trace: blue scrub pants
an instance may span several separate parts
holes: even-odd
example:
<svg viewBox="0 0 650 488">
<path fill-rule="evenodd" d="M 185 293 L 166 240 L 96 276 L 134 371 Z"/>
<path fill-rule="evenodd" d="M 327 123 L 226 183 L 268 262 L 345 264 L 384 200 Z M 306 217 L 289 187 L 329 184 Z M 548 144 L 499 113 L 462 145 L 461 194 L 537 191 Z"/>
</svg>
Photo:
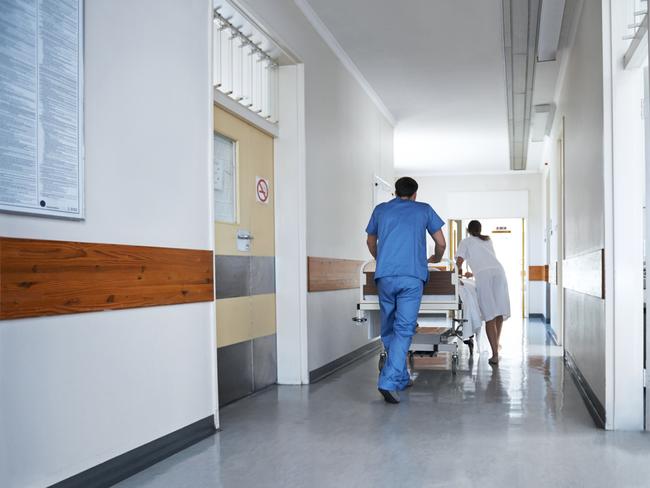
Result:
<svg viewBox="0 0 650 488">
<path fill-rule="evenodd" d="M 424 282 L 418 278 L 407 276 L 391 276 L 381 278 L 377 280 L 381 319 L 381 336 L 387 355 L 387 359 L 379 376 L 378 385 L 380 389 L 392 391 L 405 389 L 409 381 L 409 376 L 406 362 L 407 356 L 416 327 L 418 314 L 423 293 Z"/>
</svg>

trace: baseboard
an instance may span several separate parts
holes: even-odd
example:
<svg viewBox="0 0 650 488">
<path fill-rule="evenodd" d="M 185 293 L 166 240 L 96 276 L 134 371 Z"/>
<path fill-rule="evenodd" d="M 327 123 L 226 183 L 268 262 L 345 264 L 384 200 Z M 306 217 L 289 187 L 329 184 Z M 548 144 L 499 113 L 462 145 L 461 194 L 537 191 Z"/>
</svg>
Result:
<svg viewBox="0 0 650 488">
<path fill-rule="evenodd" d="M 569 352 L 565 351 L 564 357 L 565 363 L 584 402 L 597 427 L 605 429 L 605 423 L 606 415 L 604 407 L 591 388 L 589 384 L 582 374 L 575 361 Z"/>
<path fill-rule="evenodd" d="M 544 314 L 540 313 L 529 313 L 529 319 L 538 319 L 547 324 L 550 324 L 550 317 L 546 317 Z"/>
<path fill-rule="evenodd" d="M 116 457 L 53 485 L 49 488 L 102 488 L 109 487 L 143 470 L 215 433 L 214 416 L 210 416 Z"/>
<path fill-rule="evenodd" d="M 381 341 L 377 339 L 345 355 L 310 372 L 309 377 L 310 384 L 319 381 L 340 369 L 368 355 L 377 351 L 381 348 Z"/>
</svg>

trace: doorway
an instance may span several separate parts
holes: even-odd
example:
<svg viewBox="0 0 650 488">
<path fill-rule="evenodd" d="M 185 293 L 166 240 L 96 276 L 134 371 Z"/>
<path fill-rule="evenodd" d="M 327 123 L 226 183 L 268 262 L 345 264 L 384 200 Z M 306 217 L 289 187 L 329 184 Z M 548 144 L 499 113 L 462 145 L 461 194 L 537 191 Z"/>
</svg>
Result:
<svg viewBox="0 0 650 488">
<path fill-rule="evenodd" d="M 219 406 L 225 405 L 277 382 L 275 266 L 274 176 L 274 138 L 215 104 L 214 119 L 215 284 Z"/>
<path fill-rule="evenodd" d="M 525 234 L 526 220 L 521 218 L 506 218 L 502 219 L 480 219 L 483 234 L 491 237 L 497 258 L 505 269 L 509 289 L 511 312 L 511 317 L 524 318 L 527 314 L 526 257 Z M 451 248 L 456 250 L 456 239 L 467 237 L 467 225 L 471 222 L 468 218 L 461 221 L 455 220 L 449 230 L 455 234 L 450 236 Z"/>
<path fill-rule="evenodd" d="M 524 325 L 523 320 L 528 312 L 526 229 L 527 221 L 523 218 L 492 218 L 488 219 L 480 219 L 483 234 L 489 236 L 492 241 L 497 258 L 504 268 L 508 284 L 511 314 L 511 318 L 506 323 L 501 340 L 502 347 L 509 352 L 509 357 L 523 360 L 525 353 L 524 349 L 527 339 L 527 329 Z M 451 260 L 455 261 L 459 241 L 468 236 L 467 227 L 471 219 L 454 219 L 449 221 L 448 231 L 449 253 Z M 477 344 L 479 352 L 489 352 L 487 340 L 482 327 Z"/>
</svg>

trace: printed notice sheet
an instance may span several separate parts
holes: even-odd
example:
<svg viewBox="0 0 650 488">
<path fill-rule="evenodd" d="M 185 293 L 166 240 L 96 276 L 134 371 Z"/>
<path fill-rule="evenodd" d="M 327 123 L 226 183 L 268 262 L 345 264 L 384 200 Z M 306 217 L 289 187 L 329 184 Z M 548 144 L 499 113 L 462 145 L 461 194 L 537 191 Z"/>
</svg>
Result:
<svg viewBox="0 0 650 488">
<path fill-rule="evenodd" d="M 0 109 L 0 210 L 83 219 L 83 131 L 82 0 L 0 0 Z"/>
</svg>

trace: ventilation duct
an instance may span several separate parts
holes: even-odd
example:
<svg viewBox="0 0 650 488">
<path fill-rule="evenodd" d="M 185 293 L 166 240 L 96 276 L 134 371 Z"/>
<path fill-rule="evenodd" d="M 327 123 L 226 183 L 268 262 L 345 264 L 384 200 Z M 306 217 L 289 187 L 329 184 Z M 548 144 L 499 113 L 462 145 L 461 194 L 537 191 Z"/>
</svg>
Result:
<svg viewBox="0 0 650 488">
<path fill-rule="evenodd" d="M 525 170 L 529 136 L 533 86 L 540 7 L 540 0 L 502 0 L 505 62 L 510 159 L 510 170 Z"/>
</svg>

